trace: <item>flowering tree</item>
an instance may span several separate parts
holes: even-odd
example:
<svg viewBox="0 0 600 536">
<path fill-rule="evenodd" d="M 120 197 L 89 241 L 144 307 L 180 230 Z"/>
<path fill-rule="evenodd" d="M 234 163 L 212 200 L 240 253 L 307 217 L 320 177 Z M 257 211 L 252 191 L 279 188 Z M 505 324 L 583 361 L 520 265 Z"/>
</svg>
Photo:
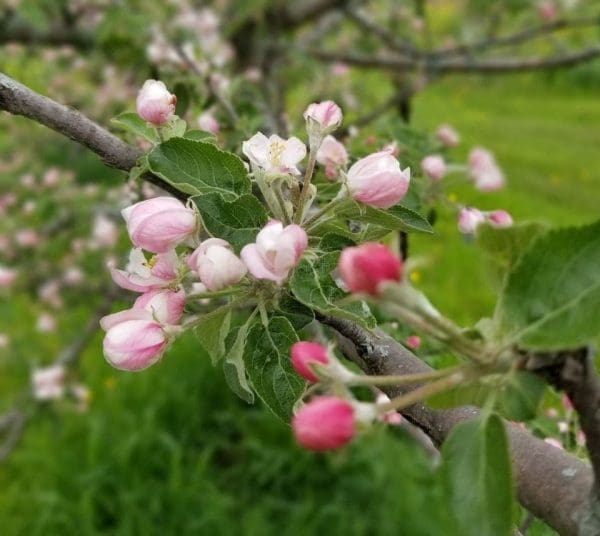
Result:
<svg viewBox="0 0 600 536">
<path fill-rule="evenodd" d="M 600 426 L 596 417 L 600 388 L 590 345 L 598 335 L 600 235 L 598 222 L 579 228 L 550 229 L 536 224 L 515 225 L 506 210 L 482 211 L 444 196 L 445 178 L 452 173 L 488 193 L 504 187 L 505 178 L 491 151 L 475 147 L 466 163 L 452 160 L 452 150 L 460 136 L 447 124 L 430 135 L 399 125 L 377 152 L 344 136 L 342 108 L 330 99 L 308 104 L 303 115 L 305 131 L 289 137 L 283 97 L 276 65 L 285 57 L 276 46 L 272 57 L 262 56 L 258 72 L 248 71 L 259 52 L 260 27 L 245 19 L 231 38 L 239 52 L 239 89 L 231 90 L 219 71 L 230 59 L 230 47 L 223 42 L 205 11 L 195 21 L 213 29 L 213 38 L 189 45 L 157 30 L 150 51 L 151 61 L 183 68 L 201 81 L 212 105 L 197 118 L 198 130 L 177 114 L 180 97 L 161 81 L 148 79 L 137 94 L 136 111 L 123 112 L 113 120 L 136 145 L 126 143 L 80 113 L 39 94 L 0 73 L 0 109 L 29 117 L 87 146 L 111 166 L 128 172 L 131 183 L 144 180 L 163 191 L 137 189 L 120 211 L 133 247 L 125 264 L 108 258 L 111 278 L 120 288 L 138 294 L 130 309 L 105 315 L 111 302 L 99 309 L 105 357 L 113 367 L 137 372 L 168 358 L 168 347 L 184 330 L 193 330 L 215 364 L 219 364 L 231 389 L 249 404 L 258 397 L 278 417 L 290 423 L 300 446 L 318 451 L 340 448 L 377 423 L 398 424 L 399 412 L 426 435 L 419 436 L 429 450 L 442 450 L 437 477 L 444 482 L 449 515 L 440 517 L 440 534 L 512 534 L 515 476 L 520 504 L 563 534 L 597 534 L 600 526 L 596 480 L 600 472 Z M 458 230 L 499 259 L 503 282 L 493 317 L 464 328 L 445 316 L 410 279 L 416 263 L 407 254 L 407 235 L 433 233 L 436 205 L 449 202 L 456 214 Z M 422 51 L 349 7 L 342 12 L 392 50 L 394 55 L 362 57 L 313 49 L 314 35 L 299 47 L 318 59 L 394 70 L 423 71 L 428 77 L 455 71 L 504 71 L 575 63 L 599 53 L 597 49 L 536 60 L 470 59 L 473 52 L 521 42 L 566 26 L 546 2 L 540 8 L 542 27 L 503 38 L 492 35 L 477 43 Z M 518 424 L 534 415 L 547 384 L 563 392 L 579 415 L 592 466 L 534 436 Z M 267 22 L 278 20 L 282 32 L 327 15 L 339 2 L 310 2 L 300 8 L 264 11 Z M 63 389 L 63 369 L 37 371 L 38 398 L 52 398 Z M 401 89 L 375 116 L 399 105 L 406 120 L 409 95 L 423 85 L 420 78 L 396 81 Z M 451 357 L 449 366 L 432 369 L 417 355 L 425 348 Z M 424 2 L 416 2 L 420 15 L 409 19 L 418 35 L 428 32 Z M 21 232 L 20 247 L 33 246 L 38 234 Z M 3 287 L 13 283 L 15 273 L 5 267 L 0 272 Z M 257 94 L 262 93 L 267 109 L 248 108 Z M 74 46 L 91 47 L 92 37 L 71 39 Z M 64 279 L 76 285 L 83 279 L 70 269 Z M 51 288 L 42 293 L 50 303 L 59 297 Z M 240 38 L 254 38 L 241 55 Z M 355 121 L 363 126 L 374 118 L 372 113 Z M 4 207 L 15 202 L 3 196 Z"/>
</svg>

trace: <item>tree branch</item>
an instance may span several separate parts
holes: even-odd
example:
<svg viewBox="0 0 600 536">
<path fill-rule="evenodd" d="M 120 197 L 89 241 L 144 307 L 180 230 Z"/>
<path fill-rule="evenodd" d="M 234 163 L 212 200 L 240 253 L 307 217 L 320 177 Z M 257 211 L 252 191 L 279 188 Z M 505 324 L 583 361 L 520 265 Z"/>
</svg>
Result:
<svg viewBox="0 0 600 536">
<path fill-rule="evenodd" d="M 141 150 L 126 143 L 78 111 L 37 93 L 4 74 L 0 71 L 0 109 L 16 115 L 27 117 L 56 131 L 85 146 L 97 154 L 107 165 L 127 172 L 136 165 L 137 161 L 143 154 Z M 144 179 L 181 199 L 188 198 L 178 190 L 158 177 L 150 174 L 145 174 Z"/>
<path fill-rule="evenodd" d="M 516 425 L 507 424 L 507 430 L 520 502 L 528 510 L 543 520 L 562 535 L 578 535 L 579 526 L 589 514 L 588 500 L 593 483 L 593 474 L 588 464 L 568 453 L 546 443 Z M 358 364 L 365 373 L 373 375 L 399 375 L 426 372 L 431 370 L 427 365 L 393 339 L 380 331 L 371 333 L 348 321 L 331 317 L 319 316 L 319 320 L 341 334 L 340 347 L 346 356 Z M 448 410 L 432 410 L 421 402 L 401 412 L 408 420 L 426 432 L 439 447 L 455 425 L 478 416 L 480 409 L 473 407 L 461 407 Z M 414 386 L 394 386 L 381 388 L 392 398 L 418 387 Z"/>
<path fill-rule="evenodd" d="M 549 57 L 519 58 L 490 58 L 481 60 L 469 59 L 449 59 L 439 60 L 432 58 L 415 59 L 401 56 L 368 56 L 359 54 L 345 53 L 312 49 L 307 52 L 320 61 L 329 62 L 341 62 L 360 67 L 393 71 L 411 71 L 420 70 L 439 75 L 457 73 L 475 73 L 494 74 L 513 73 L 569 67 L 600 57 L 600 45 L 595 45 L 578 51 Z"/>
</svg>

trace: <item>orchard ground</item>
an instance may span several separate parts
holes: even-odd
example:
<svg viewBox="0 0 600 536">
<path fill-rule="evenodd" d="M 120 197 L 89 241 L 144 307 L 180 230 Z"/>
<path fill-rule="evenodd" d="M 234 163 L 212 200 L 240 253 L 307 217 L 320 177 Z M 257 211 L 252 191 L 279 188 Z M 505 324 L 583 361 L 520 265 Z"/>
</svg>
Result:
<svg viewBox="0 0 600 536">
<path fill-rule="evenodd" d="M 295 446 L 288 429 L 259 406 L 248 406 L 226 388 L 221 371 L 213 368 L 189 335 L 179 341 L 161 364 L 141 374 L 122 373 L 107 366 L 101 354 L 101 335 L 84 353 L 81 366 L 93 396 L 88 413 L 47 409 L 34 415 L 21 444 L 0 468 L 0 532 L 4 535 L 189 534 L 300 535 L 328 533 L 352 535 L 428 534 L 428 513 L 443 512 L 435 487 L 423 493 L 429 472 L 422 454 L 399 431 L 377 428 L 345 450 L 325 456 L 304 452 Z M 453 189 L 458 198 L 482 209 L 506 208 L 518 220 L 543 220 L 555 225 L 580 224 L 598 217 L 599 181 L 600 104 L 595 91 L 548 84 L 540 77 L 516 77 L 502 80 L 450 79 L 437 83 L 414 99 L 414 126 L 430 129 L 445 121 L 455 126 L 463 137 L 458 152 L 465 156 L 474 143 L 490 147 L 507 175 L 508 187 L 502 192 L 482 195 L 465 182 Z M 495 288 L 485 269 L 482 254 L 456 231 L 456 215 L 441 210 L 434 237 L 418 237 L 410 246 L 417 257 L 428 241 L 429 263 L 417 272 L 416 279 L 440 309 L 466 325 L 492 310 Z M 86 321 L 86 305 L 69 313 L 70 323 L 51 336 L 32 335 L 36 311 L 26 296 L 0 304 L 1 327 L 15 340 L 14 355 L 2 357 L 0 383 L 3 406 L 27 383 L 28 371 L 18 360 L 35 347 L 40 363 L 49 362 Z M 67 168 L 70 161 L 53 148 L 69 143 L 37 130 L 50 145 L 42 149 L 49 158 Z M 94 157 L 84 158 L 78 172 L 100 173 Z M 528 534 L 553 534 L 550 530 L 537 525 Z M 0 133 L 0 148 L 6 141 L 6 131 Z"/>
</svg>

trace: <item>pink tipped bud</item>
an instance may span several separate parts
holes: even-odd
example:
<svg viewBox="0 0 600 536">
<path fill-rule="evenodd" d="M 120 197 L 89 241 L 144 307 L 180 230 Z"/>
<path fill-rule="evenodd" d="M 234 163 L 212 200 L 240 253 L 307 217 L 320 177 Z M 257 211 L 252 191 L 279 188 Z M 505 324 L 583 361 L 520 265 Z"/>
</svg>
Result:
<svg viewBox="0 0 600 536">
<path fill-rule="evenodd" d="M 104 355 L 108 362 L 117 369 L 129 371 L 136 371 L 144 369 L 157 362 L 161 357 L 168 344 L 168 337 L 161 324 L 153 320 L 137 319 L 139 320 L 126 320 L 116 324 L 109 328 L 105 336 L 103 344 Z"/>
<path fill-rule="evenodd" d="M 237 283 L 246 275 L 247 271 L 246 265 L 232 252 L 229 245 L 226 241 L 212 238 L 205 241 L 196 249 L 188 259 L 188 265 L 193 271 L 197 272 L 200 279 L 207 289 L 211 291 L 217 291 Z"/>
<path fill-rule="evenodd" d="M 176 95 L 170 93 L 163 82 L 154 80 L 147 80 L 139 92 L 136 103 L 138 115 L 143 119 L 157 126 L 161 126 L 168 122 L 174 114 L 177 101 Z"/>
<path fill-rule="evenodd" d="M 195 211 L 188 208 L 175 198 L 166 196 L 154 198 L 137 203 L 123 210 L 122 214 L 127 224 L 127 229 L 132 241 L 135 245 L 153 253 L 163 253 L 173 248 L 193 235 L 197 231 L 198 221 Z"/>
<path fill-rule="evenodd" d="M 441 180 L 445 175 L 447 170 L 446 168 L 446 164 L 442 156 L 438 155 L 431 155 L 424 158 L 421 163 L 421 167 L 423 172 L 431 179 L 435 181 Z"/>
<path fill-rule="evenodd" d="M 306 121 L 308 133 L 310 138 L 315 138 L 321 140 L 323 136 L 332 132 L 340 126 L 343 118 L 342 109 L 334 102 L 329 100 L 318 103 L 313 103 L 308 106 L 303 115 Z"/>
<path fill-rule="evenodd" d="M 294 224 L 284 227 L 282 223 L 276 220 L 271 220 L 258 234 L 255 243 L 246 245 L 241 252 L 241 258 L 254 278 L 271 280 L 281 284 L 288 276 L 290 272 L 299 262 L 308 244 L 308 237 L 303 228 Z"/>
<path fill-rule="evenodd" d="M 511 216 L 507 211 L 503 210 L 497 210 L 491 212 L 487 214 L 487 219 L 490 224 L 494 227 L 499 228 L 505 228 L 513 226 L 513 220 Z"/>
<path fill-rule="evenodd" d="M 484 148 L 478 147 L 471 151 L 469 158 L 469 171 L 472 178 L 474 179 L 476 188 L 484 192 L 489 192 L 496 191 L 504 187 L 505 183 L 505 178 L 492 153 Z"/>
<path fill-rule="evenodd" d="M 329 178 L 333 178 L 338 174 L 339 170 L 345 168 L 348 162 L 348 154 L 344 145 L 329 134 L 324 139 L 320 146 L 316 156 L 317 162 L 324 166 L 326 175 Z"/>
<path fill-rule="evenodd" d="M 387 151 L 382 151 L 372 154 L 356 162 L 349 170 L 347 176 L 347 184 L 352 197 L 359 202 L 378 208 L 389 208 L 398 203 L 407 193 L 410 181 L 410 168 L 401 170 L 399 161 Z"/>
<path fill-rule="evenodd" d="M 337 449 L 344 446 L 352 440 L 356 432 L 355 409 L 351 403 L 343 399 L 331 396 L 325 396 L 316 398 L 301 408 L 293 418 L 292 425 L 296 439 L 301 446 L 309 450 L 322 451 Z"/>
<path fill-rule="evenodd" d="M 436 138 L 444 145 L 448 147 L 453 147 L 459 144 L 460 140 L 460 137 L 457 131 L 450 125 L 444 124 L 439 127 L 436 132 Z"/>
<path fill-rule="evenodd" d="M 294 344 L 291 349 L 291 357 L 292 363 L 297 373 L 302 377 L 313 383 L 319 382 L 319 378 L 313 369 L 313 364 L 320 364 L 325 365 L 329 364 L 328 352 L 326 347 L 316 342 L 300 341 Z"/>
<path fill-rule="evenodd" d="M 198 124 L 201 129 L 207 132 L 209 132 L 215 135 L 219 134 L 220 130 L 220 126 L 218 121 L 210 111 L 204 111 L 198 118 Z"/>
<path fill-rule="evenodd" d="M 420 348 L 422 342 L 420 337 L 416 335 L 410 335 L 406 340 L 406 345 L 410 348 L 414 350 L 416 350 Z"/>
<path fill-rule="evenodd" d="M 475 208 L 469 207 L 462 208 L 459 213 L 458 224 L 459 231 L 464 234 L 473 234 L 478 226 L 485 222 L 485 217 L 482 212 Z"/>
<path fill-rule="evenodd" d="M 364 292 L 373 295 L 377 295 L 380 284 L 387 281 L 400 281 L 402 276 L 402 261 L 396 256 L 384 245 L 375 243 L 368 243 L 344 249 L 340 257 L 338 267 L 341 277 L 350 291 L 354 293 Z"/>
</svg>

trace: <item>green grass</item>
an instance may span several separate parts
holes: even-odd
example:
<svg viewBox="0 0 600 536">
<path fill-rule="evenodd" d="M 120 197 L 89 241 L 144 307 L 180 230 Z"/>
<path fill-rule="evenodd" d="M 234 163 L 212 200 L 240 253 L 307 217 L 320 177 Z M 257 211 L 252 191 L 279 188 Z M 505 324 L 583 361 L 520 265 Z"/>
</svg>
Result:
<svg viewBox="0 0 600 536">
<path fill-rule="evenodd" d="M 289 428 L 258 406 L 248 407 L 227 389 L 219 370 L 214 370 L 189 336 L 179 341 L 161 364 L 141 374 L 127 374 L 113 370 L 102 360 L 99 337 L 83 356 L 82 373 L 94 393 L 89 413 L 81 414 L 68 407 L 47 408 L 35 414 L 17 451 L 0 469 L 0 531 L 3 536 L 38 535 L 177 535 L 198 534 L 290 535 L 331 534 L 360 535 L 430 534 L 428 519 L 436 515 L 437 490 L 430 484 L 430 469 L 404 438 L 394 431 L 376 427 L 345 451 L 325 456 L 306 453 L 293 444 Z M 598 174 L 600 131 L 600 102 L 593 93 L 568 91 L 562 86 L 545 87 L 539 79 L 517 78 L 508 81 L 448 80 L 433 86 L 415 99 L 414 125 L 427 129 L 445 121 L 454 124 L 464 138 L 457 154 L 464 156 L 470 146 L 477 143 L 493 149 L 509 180 L 508 189 L 495 194 L 480 194 L 466 184 L 453 191 L 461 201 L 486 209 L 505 207 L 520 221 L 541 219 L 559 225 L 584 223 L 599 216 L 600 184 Z M 412 239 L 413 254 L 428 256 L 419 282 L 440 308 L 466 324 L 492 312 L 495 290 L 478 250 L 456 231 L 455 215 L 442 210 L 435 236 Z M 46 363 L 62 345 L 59 335 L 32 339 L 33 306 L 25 296 L 0 308 L 1 318 L 18 343 L 13 353 L 1 362 L 3 392 L 9 393 L 25 383 L 32 358 Z M 83 311 L 73 311 L 61 336 L 75 332 L 83 319 Z"/>
</svg>

